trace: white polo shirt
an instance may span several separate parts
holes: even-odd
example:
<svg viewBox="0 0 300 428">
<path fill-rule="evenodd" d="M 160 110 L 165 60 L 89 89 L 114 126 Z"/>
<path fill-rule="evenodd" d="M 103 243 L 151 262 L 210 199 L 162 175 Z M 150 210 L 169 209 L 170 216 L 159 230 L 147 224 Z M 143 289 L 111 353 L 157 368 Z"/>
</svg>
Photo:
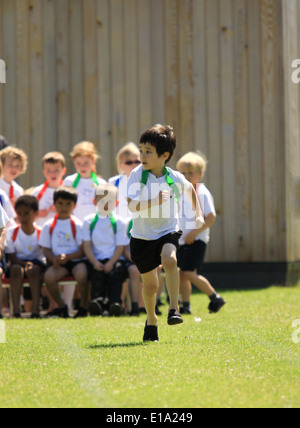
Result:
<svg viewBox="0 0 300 428">
<path fill-rule="evenodd" d="M 93 202 L 95 195 L 95 190 L 97 186 L 95 182 L 94 182 L 92 178 L 80 178 L 76 189 L 78 193 L 78 198 L 76 207 L 72 213 L 83 222 L 85 217 L 92 213 L 96 213 L 96 207 Z M 70 175 L 65 178 L 63 184 L 66 186 L 72 186 L 77 177 L 77 173 Z M 106 181 L 100 177 L 97 178 L 99 184 L 106 183 Z"/>
<path fill-rule="evenodd" d="M 62 254 L 71 254 L 77 252 L 80 248 L 83 243 L 82 234 L 82 223 L 79 219 L 74 216 L 72 216 L 75 223 L 76 231 L 76 238 L 74 238 L 70 219 L 63 220 L 57 219 L 57 222 L 51 237 L 50 232 L 50 228 L 53 222 L 53 219 L 50 219 L 44 226 L 40 238 L 39 245 L 46 248 L 50 249 L 55 257 Z"/>
<path fill-rule="evenodd" d="M 27 235 L 22 229 L 22 227 L 19 227 L 15 241 L 12 239 L 15 231 L 15 227 L 11 228 L 7 231 L 5 243 L 5 253 L 10 254 L 15 253 L 17 258 L 21 260 L 32 261 L 36 259 L 41 261 L 45 261 L 43 252 L 40 246 L 39 241 L 37 230 L 35 230 L 33 234 Z"/>
<path fill-rule="evenodd" d="M 184 245 L 186 236 L 194 227 L 194 213 L 191 205 L 186 195 L 182 195 L 181 202 L 181 216 L 179 225 L 183 233 L 180 239 L 179 244 Z M 207 188 L 204 183 L 199 183 L 196 190 L 201 206 L 204 217 L 205 218 L 212 213 L 216 216 L 216 213 L 213 196 Z M 208 228 L 201 233 L 196 236 L 195 240 L 201 240 L 208 244 L 210 237 L 210 229 Z"/>
<path fill-rule="evenodd" d="M 166 175 L 158 178 L 149 171 L 147 183 L 145 186 L 141 184 L 143 167 L 144 166 L 140 165 L 132 171 L 128 181 L 128 198 L 132 199 L 133 204 L 141 201 L 145 201 L 156 198 L 161 190 L 167 190 L 170 194 L 170 199 L 160 206 L 153 207 L 139 212 L 132 212 L 133 220 L 133 227 L 131 232 L 131 236 L 137 239 L 148 240 L 155 240 L 170 233 L 175 232 L 180 230 L 179 225 L 179 213 L 178 204 L 175 200 L 175 195 L 171 188 L 166 181 Z M 170 177 L 177 186 L 180 193 L 185 189 L 191 186 L 182 174 L 167 167 Z"/>
<path fill-rule="evenodd" d="M 116 234 L 115 234 L 109 217 L 105 217 L 99 216 L 98 220 L 92 233 L 91 232 L 90 227 L 92 222 L 95 217 L 95 214 L 91 214 L 93 215 L 87 216 L 83 224 L 83 241 L 91 241 L 94 255 L 97 260 L 110 259 L 113 255 L 115 251 L 117 246 L 128 246 L 128 238 L 126 235 L 126 225 L 124 221 L 121 217 L 114 214 L 116 221 Z"/>
</svg>

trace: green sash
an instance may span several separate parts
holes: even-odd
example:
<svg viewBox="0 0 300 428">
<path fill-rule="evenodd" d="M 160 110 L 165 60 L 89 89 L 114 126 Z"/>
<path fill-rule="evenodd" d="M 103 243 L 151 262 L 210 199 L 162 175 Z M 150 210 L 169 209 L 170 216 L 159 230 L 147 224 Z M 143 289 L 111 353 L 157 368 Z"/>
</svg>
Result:
<svg viewBox="0 0 300 428">
<path fill-rule="evenodd" d="M 79 182 L 81 178 L 80 174 L 78 173 L 73 183 L 72 187 L 76 188 L 77 187 Z M 91 177 L 95 184 L 97 185 L 99 184 L 96 173 L 92 171 L 91 173 Z"/>
<path fill-rule="evenodd" d="M 164 168 L 164 174 L 166 174 L 166 181 L 173 191 L 175 195 L 175 202 L 178 202 L 180 197 L 180 193 L 177 186 L 176 185 L 172 179 L 171 179 L 169 170 L 165 167 Z M 148 180 L 149 171 L 144 169 L 143 169 L 142 173 L 141 184 L 146 185 Z"/>
<path fill-rule="evenodd" d="M 113 213 L 114 212 L 111 212 L 109 218 L 111 223 L 115 236 L 117 232 L 117 224 L 116 219 Z M 90 228 L 91 236 L 99 219 L 98 215 L 96 213 L 96 215 L 92 221 L 90 225 Z"/>
</svg>

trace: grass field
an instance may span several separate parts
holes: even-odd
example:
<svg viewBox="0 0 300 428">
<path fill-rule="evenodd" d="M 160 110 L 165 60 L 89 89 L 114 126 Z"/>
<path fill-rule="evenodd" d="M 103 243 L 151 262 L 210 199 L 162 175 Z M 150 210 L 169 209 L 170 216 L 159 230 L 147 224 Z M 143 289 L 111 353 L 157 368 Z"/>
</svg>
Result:
<svg viewBox="0 0 300 428">
<path fill-rule="evenodd" d="M 300 344 L 292 340 L 292 334 L 300 336 L 292 325 L 293 321 L 300 318 L 300 288 L 271 287 L 263 290 L 222 292 L 228 303 L 218 315 L 207 314 L 208 299 L 199 293 L 192 296 L 193 315 L 185 316 L 183 325 L 172 327 L 166 325 L 167 306 L 163 306 L 163 316 L 159 318 L 160 343 L 143 344 L 141 340 L 145 321 L 145 315 L 135 318 L 90 318 L 79 320 L 46 319 L 42 320 L 5 320 L 6 344 L 0 344 L 0 407 L 64 407 L 148 408 L 251 407 L 300 407 Z"/>
</svg>

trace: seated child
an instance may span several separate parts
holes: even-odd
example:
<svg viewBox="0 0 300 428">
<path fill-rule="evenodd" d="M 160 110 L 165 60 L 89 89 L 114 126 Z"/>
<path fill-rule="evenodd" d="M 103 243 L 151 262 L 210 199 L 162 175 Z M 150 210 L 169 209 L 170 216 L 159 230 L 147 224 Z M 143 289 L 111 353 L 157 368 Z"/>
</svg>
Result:
<svg viewBox="0 0 300 428">
<path fill-rule="evenodd" d="M 181 309 L 181 313 L 190 314 L 190 297 L 192 288 L 191 283 L 195 285 L 198 289 L 208 296 L 210 300 L 209 309 L 210 312 L 218 312 L 225 303 L 224 299 L 218 295 L 208 280 L 204 277 L 198 274 L 203 264 L 207 245 L 209 241 L 210 233 L 210 229 L 214 223 L 216 218 L 216 213 L 213 198 L 211 194 L 202 181 L 206 168 L 206 160 L 204 156 L 197 152 L 191 152 L 184 155 L 178 162 L 176 167 L 194 187 L 199 198 L 204 215 L 205 223 L 200 229 L 192 229 L 189 225 L 188 219 L 192 217 L 192 212 L 189 213 L 189 202 L 183 195 L 182 204 L 182 215 L 180 221 L 180 228 L 184 232 L 179 242 L 180 246 L 178 253 L 178 266 L 180 269 L 180 290 L 182 295 L 183 305 Z"/>
<path fill-rule="evenodd" d="M 44 280 L 50 294 L 59 307 L 53 311 L 53 314 L 64 318 L 68 318 L 68 308 L 61 296 L 58 284 L 59 280 L 67 276 L 74 276 L 78 284 L 81 298 L 80 307 L 76 316 L 77 317 L 87 316 L 88 290 L 87 269 L 86 264 L 83 259 L 84 257 L 82 235 L 82 224 L 80 220 L 72 216 L 77 200 L 77 191 L 73 187 L 61 186 L 54 191 L 54 203 L 57 213 L 53 220 L 49 220 L 44 226 L 40 238 L 40 245 L 43 249 L 45 255 L 52 266 L 45 272 Z"/>
<path fill-rule="evenodd" d="M 107 180 L 118 188 L 118 202 L 115 210 L 116 214 L 120 215 L 126 222 L 126 226 L 128 238 L 128 244 L 125 248 L 124 253 L 124 257 L 120 258 L 127 267 L 129 278 L 129 289 L 132 305 L 131 315 L 139 315 L 139 302 L 143 307 L 144 305 L 141 294 L 141 286 L 142 286 L 140 274 L 136 266 L 131 259 L 129 246 L 130 236 L 130 232 L 132 225 L 132 213 L 128 210 L 127 189 L 128 179 L 133 169 L 140 165 L 140 153 L 139 149 L 135 143 L 129 142 L 120 149 L 116 157 L 117 167 L 119 174 Z M 124 292 L 128 292 L 125 289 Z"/>
<path fill-rule="evenodd" d="M 2 259 L 2 253 L 4 244 L 6 229 L 7 224 L 8 226 L 9 220 L 9 219 L 1 205 L 0 206 L 0 259 Z M 2 318 L 2 314 L 3 292 L 2 283 L 3 267 L 1 262 L 0 264 L 0 319 Z"/>
<path fill-rule="evenodd" d="M 90 263 L 91 293 L 92 300 L 89 305 L 89 313 L 92 315 L 101 315 L 104 308 L 109 308 L 109 314 L 117 316 L 122 314 L 121 299 L 122 285 L 128 274 L 119 260 L 127 243 L 127 239 L 125 231 L 125 224 L 123 220 L 113 212 L 117 199 L 117 188 L 111 184 L 107 183 L 97 186 L 95 200 L 97 207 L 97 213 L 87 216 L 83 224 L 84 246 L 85 253 Z M 105 299 L 108 299 L 108 304 L 105 304 Z"/>
<path fill-rule="evenodd" d="M 13 208 L 17 199 L 24 194 L 24 189 L 15 181 L 20 175 L 25 173 L 27 169 L 27 164 L 28 160 L 25 152 L 18 148 L 9 146 L 4 149 L 0 151 L 1 171 L 0 185 L 0 189 L 4 190 L 7 194 L 11 203 Z"/>
<path fill-rule="evenodd" d="M 29 280 L 32 302 L 32 313 L 31 318 L 39 318 L 39 305 L 41 286 L 42 274 L 46 267 L 45 261 L 42 250 L 39 245 L 39 240 L 41 229 L 37 228 L 34 224 L 38 210 L 38 201 L 34 196 L 28 195 L 24 195 L 16 200 L 15 208 L 19 225 L 11 228 L 7 231 L 6 240 L 6 253 L 10 263 L 9 274 L 11 282 L 11 293 L 14 317 L 20 318 L 20 299 L 23 283 L 25 276 Z"/>
<path fill-rule="evenodd" d="M 51 152 L 46 154 L 43 158 L 42 163 L 42 171 L 46 181 L 42 184 L 38 186 L 33 190 L 32 195 L 38 199 L 39 203 L 39 210 L 38 215 L 36 220 L 36 224 L 41 227 L 49 220 L 54 218 L 56 211 L 55 207 L 53 203 L 53 197 L 55 189 L 62 185 L 64 176 L 66 172 L 66 164 L 64 156 L 58 152 Z"/>
<path fill-rule="evenodd" d="M 86 216 L 92 213 L 96 214 L 96 209 L 93 202 L 96 188 L 98 184 L 105 183 L 106 181 L 99 177 L 96 173 L 96 163 L 99 157 L 96 151 L 94 144 L 90 142 L 82 142 L 75 145 L 70 155 L 71 155 L 77 173 L 67 176 L 64 181 L 64 185 L 76 188 L 78 193 L 78 199 L 76 207 L 73 214 L 82 221 L 83 221 Z"/>
</svg>

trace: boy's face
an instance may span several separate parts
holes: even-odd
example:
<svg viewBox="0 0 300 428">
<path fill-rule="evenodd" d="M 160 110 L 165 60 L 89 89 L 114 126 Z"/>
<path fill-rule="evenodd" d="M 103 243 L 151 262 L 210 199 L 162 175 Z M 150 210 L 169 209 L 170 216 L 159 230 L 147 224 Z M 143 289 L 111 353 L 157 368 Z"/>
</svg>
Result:
<svg viewBox="0 0 300 428">
<path fill-rule="evenodd" d="M 187 180 L 194 185 L 200 182 L 203 176 L 203 173 L 198 171 L 195 171 L 193 168 L 189 167 L 182 167 L 181 169 L 180 167 L 180 172 L 184 175 Z"/>
<path fill-rule="evenodd" d="M 169 153 L 167 152 L 160 156 L 158 156 L 156 149 L 157 148 L 149 143 L 141 143 L 140 145 L 139 143 L 140 153 L 141 162 L 143 165 L 144 169 L 149 170 L 156 169 L 159 165 L 164 166 L 166 161 L 169 157 Z"/>
<path fill-rule="evenodd" d="M 91 174 L 95 167 L 95 161 L 92 157 L 88 156 L 78 156 L 73 160 L 76 171 L 79 173 L 82 178 L 90 178 Z"/>
<path fill-rule="evenodd" d="M 16 210 L 17 217 L 19 222 L 22 226 L 29 226 L 33 224 L 36 218 L 37 214 L 37 212 L 30 208 L 25 206 L 26 205 L 20 205 Z"/>
<path fill-rule="evenodd" d="M 70 217 L 76 206 L 76 204 L 72 201 L 67 199 L 59 198 L 58 198 L 54 204 L 57 212 L 60 219 L 66 219 Z"/>
<path fill-rule="evenodd" d="M 122 172 L 128 176 L 129 176 L 133 169 L 135 168 L 141 163 L 140 158 L 137 154 L 131 154 L 131 155 L 121 160 L 119 167 L 119 168 Z"/>
<path fill-rule="evenodd" d="M 61 183 L 61 181 L 66 172 L 66 168 L 64 168 L 60 162 L 51 163 L 45 162 L 44 166 L 43 167 L 43 174 L 45 178 L 49 181 L 49 186 L 55 188 L 57 188 Z"/>
<path fill-rule="evenodd" d="M 2 170 L 2 174 L 5 180 L 9 182 L 18 178 L 22 171 L 23 166 L 21 160 L 10 158 L 12 157 L 7 157 L 3 165 Z"/>
</svg>

